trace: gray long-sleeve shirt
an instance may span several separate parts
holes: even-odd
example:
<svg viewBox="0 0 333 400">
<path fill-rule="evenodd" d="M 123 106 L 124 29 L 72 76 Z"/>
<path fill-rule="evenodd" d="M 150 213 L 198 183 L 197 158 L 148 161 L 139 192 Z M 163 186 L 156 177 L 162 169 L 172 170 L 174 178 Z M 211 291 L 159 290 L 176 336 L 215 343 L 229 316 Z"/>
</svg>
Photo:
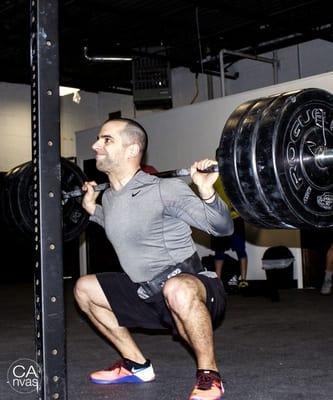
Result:
<svg viewBox="0 0 333 400">
<path fill-rule="evenodd" d="M 104 227 L 107 236 L 113 245 L 123 269 L 133 282 L 141 282 L 150 280 L 167 267 L 182 262 L 197 250 L 192 239 L 190 225 L 210 234 L 218 236 L 229 235 L 233 232 L 233 223 L 226 205 L 217 195 L 214 203 L 208 204 L 198 198 L 184 181 L 175 178 L 169 179 L 161 178 L 139 171 L 120 191 L 109 189 L 102 196 L 102 206 L 97 205 L 94 215 L 89 218 Z"/>
</svg>

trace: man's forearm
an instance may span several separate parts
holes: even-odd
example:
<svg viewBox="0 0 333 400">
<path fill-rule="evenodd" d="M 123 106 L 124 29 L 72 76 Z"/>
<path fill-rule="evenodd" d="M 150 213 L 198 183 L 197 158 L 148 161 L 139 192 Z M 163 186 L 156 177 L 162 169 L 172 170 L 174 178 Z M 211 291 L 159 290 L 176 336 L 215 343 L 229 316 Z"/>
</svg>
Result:
<svg viewBox="0 0 333 400">
<path fill-rule="evenodd" d="M 86 204 L 82 203 L 82 207 L 87 211 L 87 213 L 91 215 L 91 216 L 94 215 L 96 208 L 96 203 L 94 202 L 95 203 Z"/>
</svg>

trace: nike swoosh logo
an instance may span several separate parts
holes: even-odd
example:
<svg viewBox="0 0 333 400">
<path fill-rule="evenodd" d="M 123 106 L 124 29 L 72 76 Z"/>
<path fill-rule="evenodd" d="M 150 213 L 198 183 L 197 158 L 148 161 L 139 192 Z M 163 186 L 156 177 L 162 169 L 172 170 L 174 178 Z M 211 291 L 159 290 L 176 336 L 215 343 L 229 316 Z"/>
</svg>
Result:
<svg viewBox="0 0 333 400">
<path fill-rule="evenodd" d="M 134 197 L 139 193 L 142 191 L 140 190 L 136 192 L 134 192 L 132 193 L 132 197 Z"/>
<path fill-rule="evenodd" d="M 145 369 L 146 368 L 139 368 L 137 369 L 133 367 L 131 370 L 132 373 L 137 373 Z"/>
</svg>

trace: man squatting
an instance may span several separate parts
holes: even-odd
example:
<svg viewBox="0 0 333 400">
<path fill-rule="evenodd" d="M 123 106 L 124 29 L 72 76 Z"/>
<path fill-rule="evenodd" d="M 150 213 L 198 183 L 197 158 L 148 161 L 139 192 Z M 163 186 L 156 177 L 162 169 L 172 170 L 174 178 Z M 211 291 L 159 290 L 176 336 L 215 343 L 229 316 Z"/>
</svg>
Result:
<svg viewBox="0 0 333 400">
<path fill-rule="evenodd" d="M 198 187 L 198 197 L 183 180 L 172 178 L 161 178 L 144 173 L 140 167 L 147 145 L 147 135 L 143 127 L 133 120 L 121 118 L 104 123 L 96 141 L 92 147 L 96 154 L 96 168 L 109 176 L 110 188 L 102 195 L 102 205 L 96 204 L 98 193 L 94 191 L 95 182 L 86 182 L 83 187 L 85 193 L 82 204 L 85 210 L 91 215 L 90 219 L 103 227 L 117 254 L 124 272 L 109 272 L 83 276 L 77 281 L 74 292 L 78 305 L 96 327 L 113 345 L 120 354 L 121 359 L 109 368 L 91 373 L 90 380 L 97 384 L 108 384 L 134 382 L 148 382 L 156 379 L 151 361 L 142 353 L 127 328 L 169 329 L 173 334 L 181 337 L 193 350 L 197 365 L 196 381 L 188 400 L 220 400 L 224 392 L 214 353 L 213 330 L 222 322 L 225 310 L 226 296 L 221 281 L 216 274 L 203 268 L 191 236 L 191 226 L 216 236 L 230 235 L 233 231 L 233 223 L 225 203 L 215 193 L 213 186 L 219 173 L 203 173 L 197 172 L 217 163 L 213 160 L 205 159 L 193 163 L 190 170 L 192 181 Z"/>
</svg>

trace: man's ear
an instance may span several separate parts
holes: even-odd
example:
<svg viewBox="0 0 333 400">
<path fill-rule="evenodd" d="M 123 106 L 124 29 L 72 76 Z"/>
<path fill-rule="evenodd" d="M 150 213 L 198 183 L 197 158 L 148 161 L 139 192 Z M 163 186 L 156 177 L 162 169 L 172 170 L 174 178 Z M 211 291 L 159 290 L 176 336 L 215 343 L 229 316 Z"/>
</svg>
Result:
<svg viewBox="0 0 333 400">
<path fill-rule="evenodd" d="M 128 156 L 129 158 L 133 158 L 137 157 L 140 152 L 140 148 L 138 144 L 136 143 L 134 143 L 128 146 Z"/>
</svg>

